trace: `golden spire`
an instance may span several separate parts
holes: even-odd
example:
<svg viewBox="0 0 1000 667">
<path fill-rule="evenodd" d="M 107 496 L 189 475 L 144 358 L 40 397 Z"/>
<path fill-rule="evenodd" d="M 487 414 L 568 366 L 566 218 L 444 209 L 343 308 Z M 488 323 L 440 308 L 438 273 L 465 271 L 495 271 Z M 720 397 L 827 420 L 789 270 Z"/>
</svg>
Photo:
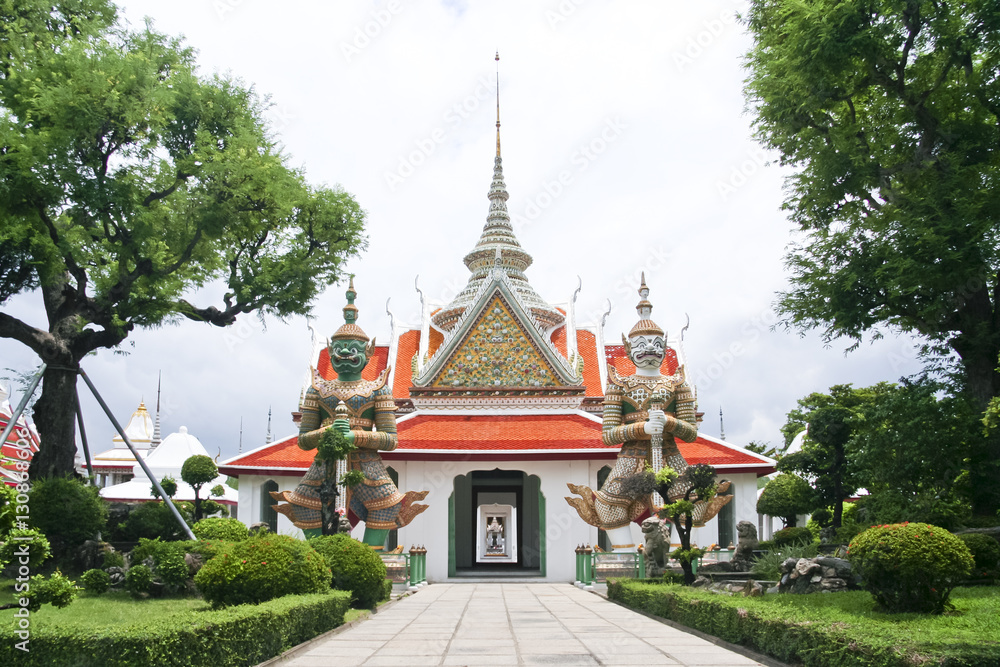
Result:
<svg viewBox="0 0 1000 667">
<path fill-rule="evenodd" d="M 496 123 L 497 133 L 497 138 L 496 143 L 497 151 L 496 156 L 501 157 L 500 140 L 500 116 L 499 93 L 499 54 L 497 50 L 495 58 L 497 65 L 497 119 Z"/>
</svg>

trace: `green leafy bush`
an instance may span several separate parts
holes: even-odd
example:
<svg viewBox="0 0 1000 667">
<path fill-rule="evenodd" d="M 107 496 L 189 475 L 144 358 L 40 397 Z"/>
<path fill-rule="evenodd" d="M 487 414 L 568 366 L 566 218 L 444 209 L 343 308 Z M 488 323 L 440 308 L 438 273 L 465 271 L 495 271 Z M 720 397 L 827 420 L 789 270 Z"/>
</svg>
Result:
<svg viewBox="0 0 1000 667">
<path fill-rule="evenodd" d="M 880 606 L 888 612 L 940 613 L 945 609 L 951 590 L 970 573 L 974 562 L 971 554 L 963 542 L 944 529 L 920 522 L 875 526 L 857 536 L 851 543 L 848 550 L 848 558 L 864 582 L 864 588 L 870 592 Z"/>
<path fill-rule="evenodd" d="M 350 590 L 358 607 L 373 608 L 383 597 L 383 583 L 386 579 L 386 569 L 382 560 L 371 547 L 344 534 L 317 537 L 309 540 L 309 544 L 324 557 L 332 573 L 332 586 L 338 590 Z"/>
<path fill-rule="evenodd" d="M 48 579 L 39 574 L 30 578 L 28 595 L 29 601 L 28 611 L 36 611 L 44 604 L 51 604 L 58 608 L 64 608 L 73 602 L 77 594 L 76 584 L 57 570 Z"/>
<path fill-rule="evenodd" d="M 790 544 L 779 547 L 775 547 L 754 561 L 752 568 L 752 573 L 766 580 L 776 581 L 780 579 L 780 566 L 786 559 L 791 558 L 799 559 L 816 557 L 818 553 L 818 545 L 814 543 L 801 543 Z"/>
<path fill-rule="evenodd" d="M 184 551 L 174 548 L 163 552 L 157 560 L 153 571 L 154 579 L 162 583 L 170 593 L 183 589 L 188 579 L 189 570 L 184 557 Z"/>
<path fill-rule="evenodd" d="M 305 542 L 284 535 L 266 535 L 261 537 L 229 544 L 214 557 L 207 561 L 195 577 L 194 581 L 204 598 L 214 607 L 261 602 L 285 595 L 320 592 L 329 587 L 331 574 L 323 557 Z"/>
<path fill-rule="evenodd" d="M 27 566 L 33 571 L 51 556 L 50 544 L 43 533 L 35 529 L 14 529 L 1 539 L 5 540 L 0 544 L 0 564 L 16 563 L 20 565 L 26 565 L 20 562 L 22 549 L 27 545 L 28 553 L 28 561 Z"/>
<path fill-rule="evenodd" d="M 966 546 L 972 554 L 976 571 L 996 570 L 1000 563 L 1000 544 L 996 539 L 981 533 L 968 533 L 957 536 Z"/>
<path fill-rule="evenodd" d="M 15 525 L 17 513 L 16 508 L 16 499 L 17 493 L 15 489 L 4 484 L 0 484 L 0 536 L 11 530 Z"/>
<path fill-rule="evenodd" d="M 78 546 L 104 529 L 107 518 L 107 507 L 101 499 L 97 488 L 70 477 L 39 478 L 33 485 L 30 493 L 31 523 L 49 538 L 58 556 L 62 550 Z"/>
<path fill-rule="evenodd" d="M 811 531 L 808 527 L 788 527 L 775 532 L 772 537 L 772 541 L 775 547 L 780 547 L 788 545 L 794 545 L 812 542 L 813 538 Z"/>
<path fill-rule="evenodd" d="M 137 597 L 144 593 L 148 592 L 152 583 L 152 570 L 147 566 L 143 564 L 137 564 L 129 568 L 125 574 L 125 587 L 133 596 Z"/>
<path fill-rule="evenodd" d="M 110 587 L 110 575 L 102 569 L 92 569 L 85 571 L 81 577 L 81 582 L 87 592 L 95 595 L 99 595 L 107 591 Z"/>
<path fill-rule="evenodd" d="M 124 555 L 118 551 L 106 550 L 103 556 L 103 561 L 102 565 L 103 569 L 114 567 L 124 568 Z"/>
<path fill-rule="evenodd" d="M 48 667 L 52 665 L 72 665 L 76 667 L 133 667 L 137 665 L 154 665 L 165 667 L 240 667 L 262 663 L 292 647 L 343 624 L 350 596 L 347 592 L 327 590 L 321 594 L 287 596 L 261 604 L 182 613 L 140 624 L 107 626 L 95 629 L 53 624 L 31 628 L 30 652 L 19 651 L 15 645 L 19 641 L 11 624 L 0 625 L 0 663 L 22 667 Z"/>
<path fill-rule="evenodd" d="M 143 538 L 149 539 L 160 538 L 167 540 L 182 540 L 188 538 L 168 506 L 163 502 L 145 502 L 130 513 L 126 521 L 120 530 L 123 538 L 128 541 L 137 541 Z M 189 503 L 182 502 L 175 504 L 185 521 L 190 523 L 191 507 Z"/>
<path fill-rule="evenodd" d="M 212 517 L 196 522 L 192 527 L 195 536 L 202 540 L 217 540 L 240 541 L 247 539 L 249 535 L 248 527 L 236 518 Z"/>
</svg>

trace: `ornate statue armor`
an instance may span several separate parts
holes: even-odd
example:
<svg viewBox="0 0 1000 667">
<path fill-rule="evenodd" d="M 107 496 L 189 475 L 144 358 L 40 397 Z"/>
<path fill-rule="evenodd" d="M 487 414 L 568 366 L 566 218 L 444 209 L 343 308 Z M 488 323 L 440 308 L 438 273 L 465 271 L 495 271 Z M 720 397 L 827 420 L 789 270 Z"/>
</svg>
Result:
<svg viewBox="0 0 1000 667">
<path fill-rule="evenodd" d="M 338 462 L 340 470 L 360 470 L 364 476 L 363 482 L 340 492 L 352 527 L 360 520 L 366 523 L 365 542 L 376 547 L 384 545 L 387 532 L 406 525 L 428 506 L 415 503 L 427 496 L 428 491 L 400 493 L 388 473 L 378 451 L 393 451 L 398 444 L 395 415 L 395 405 L 387 380 L 389 369 L 384 370 L 376 380 L 361 380 L 360 373 L 374 349 L 374 344 L 356 324 L 357 310 L 353 303 L 356 296 L 352 281 L 347 293 L 348 305 L 344 307 L 345 324 L 332 336 L 329 348 L 331 365 L 338 374 L 338 379 L 326 380 L 313 368 L 312 381 L 301 405 L 302 416 L 298 445 L 303 450 L 316 449 L 328 427 L 343 432 L 356 448 L 350 452 L 346 462 Z M 340 473 L 325 461 L 314 461 L 298 486 L 291 492 L 271 492 L 273 499 L 287 502 L 274 508 L 287 516 L 310 537 L 321 533 L 323 522 L 320 486 L 332 476 L 339 482 Z"/>
</svg>

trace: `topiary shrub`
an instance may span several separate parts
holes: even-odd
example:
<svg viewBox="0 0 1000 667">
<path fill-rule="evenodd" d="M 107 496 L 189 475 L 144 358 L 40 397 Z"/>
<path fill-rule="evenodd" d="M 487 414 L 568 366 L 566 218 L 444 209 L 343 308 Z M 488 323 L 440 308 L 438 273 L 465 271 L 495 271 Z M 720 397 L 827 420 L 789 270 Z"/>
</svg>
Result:
<svg viewBox="0 0 1000 667">
<path fill-rule="evenodd" d="M 891 613 L 915 612 L 920 613 L 941 613 L 946 607 L 951 590 L 970 573 L 974 562 L 971 554 L 963 542 L 944 529 L 924 523 L 903 523 L 871 527 L 856 537 L 848 547 L 848 558 L 855 570 L 862 577 L 865 589 L 870 592 L 882 609 Z"/>
<path fill-rule="evenodd" d="M 74 478 L 68 477 L 41 478 L 34 483 L 30 493 L 31 523 L 44 533 L 52 543 L 54 553 L 58 557 L 66 550 L 80 545 L 104 529 L 107 518 L 107 509 L 96 487 L 86 485 Z"/>
<path fill-rule="evenodd" d="M 197 522 L 192 526 L 192 530 L 197 538 L 201 540 L 215 540 L 242 541 L 249 537 L 248 527 L 236 518 L 212 517 Z"/>
<path fill-rule="evenodd" d="M 332 588 L 351 591 L 356 607 L 372 608 L 383 598 L 383 583 L 386 579 L 386 569 L 382 560 L 370 546 L 356 540 L 345 534 L 316 537 L 309 540 L 309 544 L 324 557 L 332 572 Z"/>
<path fill-rule="evenodd" d="M 135 597 L 139 597 L 143 594 L 148 592 L 151 586 L 153 577 L 151 569 L 142 563 L 131 567 L 125 574 L 125 588 Z"/>
<path fill-rule="evenodd" d="M 92 569 L 85 571 L 81 577 L 81 581 L 86 591 L 94 595 L 99 595 L 107 591 L 110 587 L 110 575 L 102 569 Z"/>
<path fill-rule="evenodd" d="M 125 541 L 138 541 L 143 538 L 150 539 L 161 538 L 165 540 L 179 540 L 188 539 L 186 535 L 168 506 L 163 502 L 145 502 L 130 513 L 124 525 L 120 527 L 120 532 Z M 174 503 L 185 520 L 190 523 L 190 503 Z"/>
<path fill-rule="evenodd" d="M 261 602 L 285 595 L 321 592 L 329 588 L 331 575 L 324 558 L 305 542 L 283 535 L 267 535 L 228 545 L 202 567 L 194 578 L 195 583 L 204 598 L 215 607 Z"/>
<path fill-rule="evenodd" d="M 121 552 L 110 550 L 104 551 L 102 567 L 105 570 L 113 567 L 124 568 L 124 558 Z"/>
<path fill-rule="evenodd" d="M 775 532 L 772 537 L 772 541 L 775 547 L 779 547 L 791 545 L 798 545 L 814 541 L 812 533 L 808 527 L 788 527 Z"/>
<path fill-rule="evenodd" d="M 16 555 L 18 565 L 26 565 L 30 570 L 34 571 L 51 556 L 50 544 L 43 533 L 35 529 L 13 529 L 1 539 L 5 540 L 0 543 L 0 564 L 7 564 L 15 562 Z M 20 550 L 27 545 L 29 563 L 20 563 Z"/>
<path fill-rule="evenodd" d="M 1000 562 L 1000 544 L 996 539 L 981 533 L 970 533 L 955 536 L 966 545 L 974 558 L 975 574 L 986 574 L 990 571 L 996 570 Z"/>
</svg>

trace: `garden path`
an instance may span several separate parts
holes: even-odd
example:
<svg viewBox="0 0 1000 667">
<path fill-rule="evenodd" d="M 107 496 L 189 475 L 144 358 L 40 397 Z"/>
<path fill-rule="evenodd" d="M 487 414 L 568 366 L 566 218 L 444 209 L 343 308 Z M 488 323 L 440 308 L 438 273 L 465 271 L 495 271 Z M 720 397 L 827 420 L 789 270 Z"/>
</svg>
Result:
<svg viewBox="0 0 1000 667">
<path fill-rule="evenodd" d="M 496 667 L 506 665 L 663 665 L 744 667 L 777 663 L 757 661 L 705 639 L 663 623 L 568 584 L 526 583 L 446 583 L 430 585 L 388 606 L 361 623 L 307 644 L 273 664 L 291 667 L 310 667 L 352 665 L 376 666 L 459 665 Z"/>
</svg>

